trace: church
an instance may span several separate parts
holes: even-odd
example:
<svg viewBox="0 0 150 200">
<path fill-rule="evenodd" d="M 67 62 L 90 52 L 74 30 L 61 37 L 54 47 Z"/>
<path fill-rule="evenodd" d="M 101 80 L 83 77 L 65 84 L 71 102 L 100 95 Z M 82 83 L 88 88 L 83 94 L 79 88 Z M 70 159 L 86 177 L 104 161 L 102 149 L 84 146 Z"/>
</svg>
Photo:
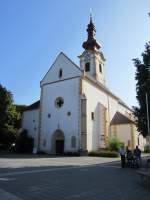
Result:
<svg viewBox="0 0 150 200">
<path fill-rule="evenodd" d="M 87 39 L 82 46 L 84 50 L 78 57 L 80 62 L 79 66 L 77 65 L 62 52 L 58 56 L 48 71 L 40 82 L 40 90 L 41 88 L 40 100 L 27 107 L 23 114 L 22 124 L 22 128 L 27 130 L 30 136 L 34 137 L 34 150 L 45 152 L 51 154 L 61 154 L 69 152 L 84 152 L 95 151 L 101 148 L 107 147 L 109 138 L 116 137 L 124 143 L 124 144 L 132 149 L 138 144 L 142 150 L 144 146 L 145 141 L 137 131 L 134 117 L 131 109 L 118 97 L 107 88 L 105 77 L 105 58 L 101 50 L 101 46 L 97 41 L 95 37 L 96 29 L 91 16 L 90 17 L 90 21 L 87 27 Z"/>
</svg>

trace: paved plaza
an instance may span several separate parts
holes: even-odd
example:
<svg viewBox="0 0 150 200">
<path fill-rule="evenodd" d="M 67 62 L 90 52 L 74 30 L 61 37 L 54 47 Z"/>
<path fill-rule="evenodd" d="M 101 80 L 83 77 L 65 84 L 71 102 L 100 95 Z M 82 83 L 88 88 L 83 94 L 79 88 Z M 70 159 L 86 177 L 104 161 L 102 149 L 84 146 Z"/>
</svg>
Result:
<svg viewBox="0 0 150 200">
<path fill-rule="evenodd" d="M 121 169 L 118 159 L 108 158 L 86 157 L 55 157 L 43 156 L 13 155 L 4 155 L 0 157 L 0 200 L 48 200 L 112 200 L 133 200 L 134 198 L 137 200 L 150 200 L 150 189 L 143 187 L 140 183 L 138 175 L 136 169 Z"/>
</svg>

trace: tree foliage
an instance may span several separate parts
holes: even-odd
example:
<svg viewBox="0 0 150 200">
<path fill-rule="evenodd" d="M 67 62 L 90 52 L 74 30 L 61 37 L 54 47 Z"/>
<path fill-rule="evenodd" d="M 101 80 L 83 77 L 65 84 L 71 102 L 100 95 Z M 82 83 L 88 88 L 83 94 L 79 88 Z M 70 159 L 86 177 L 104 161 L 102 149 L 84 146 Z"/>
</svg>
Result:
<svg viewBox="0 0 150 200">
<path fill-rule="evenodd" d="M 18 122 L 19 119 L 20 121 L 20 113 L 16 111 L 16 107 L 17 106 L 13 105 L 13 97 L 11 92 L 10 91 L 6 91 L 8 90 L 0 84 L 0 145 L 7 147 L 14 141 L 15 137 L 16 130 Z"/>
<path fill-rule="evenodd" d="M 16 110 L 18 114 L 19 112 L 20 117 L 19 115 L 19 119 L 17 119 L 15 123 L 15 126 L 18 130 L 21 126 L 21 121 L 23 113 L 26 107 L 26 105 L 19 105 L 15 104 Z"/>
<path fill-rule="evenodd" d="M 118 151 L 123 144 L 118 138 L 114 137 L 113 137 L 109 139 L 108 144 L 108 148 L 113 151 Z"/>
<path fill-rule="evenodd" d="M 139 59 L 133 59 L 136 70 L 135 78 L 136 82 L 136 97 L 139 105 L 137 106 L 139 107 L 133 107 L 136 118 L 138 130 L 145 138 L 148 134 L 147 117 L 146 96 L 146 92 L 148 97 L 148 102 L 149 112 L 150 114 L 150 42 L 145 44 L 145 50 L 142 54 L 142 61 Z"/>
</svg>

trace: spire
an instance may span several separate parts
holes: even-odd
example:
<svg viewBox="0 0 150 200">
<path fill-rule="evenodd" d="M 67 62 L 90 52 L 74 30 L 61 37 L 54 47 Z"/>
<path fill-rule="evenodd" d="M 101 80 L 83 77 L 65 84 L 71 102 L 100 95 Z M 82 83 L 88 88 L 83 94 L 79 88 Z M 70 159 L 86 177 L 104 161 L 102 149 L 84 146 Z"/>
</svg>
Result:
<svg viewBox="0 0 150 200">
<path fill-rule="evenodd" d="M 90 21 L 87 27 L 87 31 L 88 35 L 87 41 L 82 44 L 82 47 L 86 50 L 96 50 L 100 49 L 100 45 L 98 43 L 95 38 L 96 29 L 92 19 L 92 15 L 90 12 Z"/>
</svg>

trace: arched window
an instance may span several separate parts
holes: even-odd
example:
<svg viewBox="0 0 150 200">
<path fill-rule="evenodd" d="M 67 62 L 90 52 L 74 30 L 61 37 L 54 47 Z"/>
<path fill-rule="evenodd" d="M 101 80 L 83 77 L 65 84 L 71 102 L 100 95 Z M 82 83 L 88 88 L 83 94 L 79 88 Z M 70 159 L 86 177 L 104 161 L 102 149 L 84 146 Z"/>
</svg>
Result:
<svg viewBox="0 0 150 200">
<path fill-rule="evenodd" d="M 94 112 L 91 112 L 91 119 L 94 120 L 95 118 Z"/>
<path fill-rule="evenodd" d="M 103 65 L 99 64 L 99 70 L 102 74 L 102 66 Z"/>
<path fill-rule="evenodd" d="M 62 76 L 62 69 L 60 69 L 59 72 L 59 78 L 63 77 Z"/>
<path fill-rule="evenodd" d="M 87 62 L 85 65 L 85 72 L 91 71 L 90 70 L 90 62 Z"/>
<path fill-rule="evenodd" d="M 73 136 L 71 138 L 71 147 L 74 148 L 76 147 L 76 138 L 77 137 Z"/>
</svg>

